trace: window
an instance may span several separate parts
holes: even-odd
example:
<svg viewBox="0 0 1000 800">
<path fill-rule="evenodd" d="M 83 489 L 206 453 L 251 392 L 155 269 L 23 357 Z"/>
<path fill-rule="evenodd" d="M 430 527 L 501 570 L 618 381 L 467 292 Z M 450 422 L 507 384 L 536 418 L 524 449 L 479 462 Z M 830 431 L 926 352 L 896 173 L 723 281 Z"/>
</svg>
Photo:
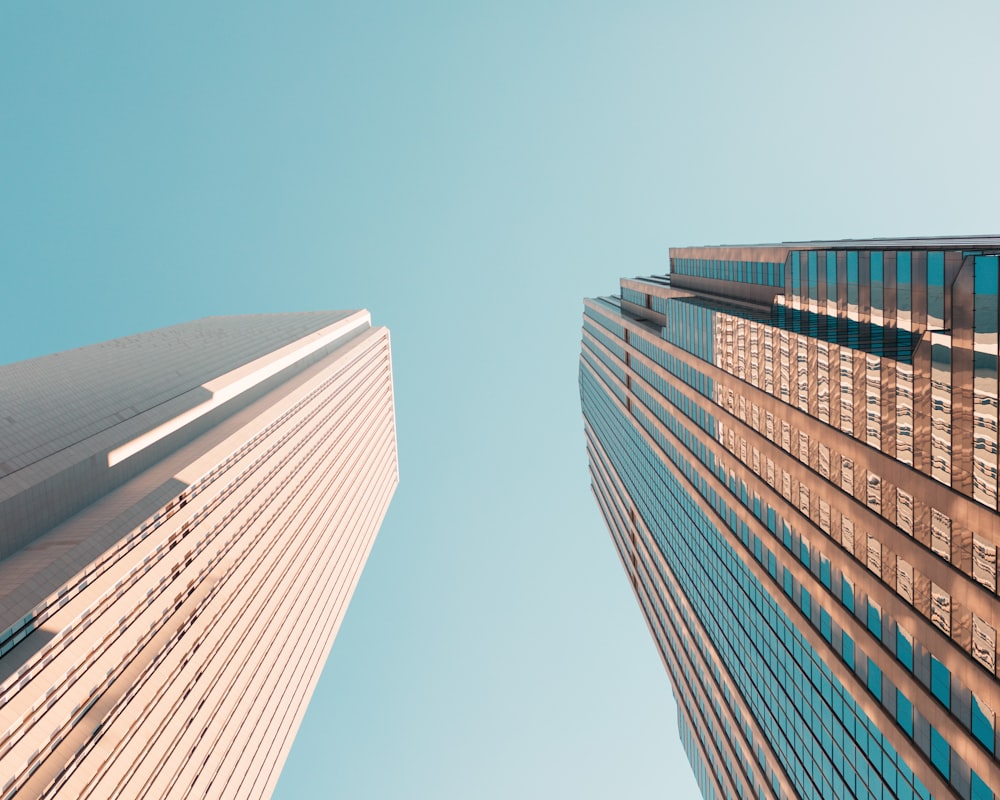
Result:
<svg viewBox="0 0 1000 800">
<path fill-rule="evenodd" d="M 913 670 L 913 640 L 909 633 L 901 626 L 897 626 L 896 651 L 898 660 L 912 672 Z"/>
<path fill-rule="evenodd" d="M 853 555 L 855 551 L 855 546 L 854 525 L 852 520 L 846 516 L 842 516 L 842 523 L 841 537 L 843 548 Z"/>
<path fill-rule="evenodd" d="M 986 539 L 977 534 L 973 534 L 973 576 L 977 581 L 991 590 L 996 591 L 996 546 Z"/>
<path fill-rule="evenodd" d="M 996 665 L 996 630 L 984 620 L 973 613 L 972 618 L 972 655 L 976 660 L 992 673 L 995 673 Z"/>
<path fill-rule="evenodd" d="M 882 637 L 882 616 L 880 606 L 869 599 L 868 603 L 867 626 L 870 632 L 881 641 Z"/>
<path fill-rule="evenodd" d="M 881 514 L 882 505 L 881 500 L 881 477 L 869 470 L 867 477 L 867 495 L 866 502 L 869 508 L 877 513 Z"/>
<path fill-rule="evenodd" d="M 931 546 L 932 550 L 946 560 L 951 560 L 951 521 L 949 517 L 939 510 L 931 508 Z"/>
<path fill-rule="evenodd" d="M 951 676 L 950 671 L 935 657 L 931 655 L 931 690 L 934 695 L 946 708 L 950 708 Z"/>
<path fill-rule="evenodd" d="M 931 601 L 931 619 L 934 624 L 945 633 L 950 636 L 951 618 L 951 603 L 950 594 L 936 584 L 932 582 Z"/>
<path fill-rule="evenodd" d="M 882 571 L 882 550 L 881 543 L 873 536 L 869 534 L 867 538 L 867 566 L 869 570 L 879 577 L 881 577 Z"/>
<path fill-rule="evenodd" d="M 842 465 L 841 488 L 848 494 L 853 496 L 854 492 L 854 479 L 853 460 L 844 456 L 842 460 Z"/>
<path fill-rule="evenodd" d="M 897 489 L 897 523 L 899 528 L 912 536 L 913 532 L 913 496 L 901 489 Z"/>
<path fill-rule="evenodd" d="M 831 455 L 829 447 L 822 443 L 818 443 L 818 465 L 820 474 L 824 477 L 828 479 L 830 478 Z"/>
<path fill-rule="evenodd" d="M 897 593 L 912 605 L 913 602 L 913 566 L 903 558 L 897 556 Z"/>
<path fill-rule="evenodd" d="M 995 717 L 991 708 L 979 699 L 977 695 L 971 693 L 971 728 L 974 735 L 991 753 L 995 753 Z"/>
</svg>

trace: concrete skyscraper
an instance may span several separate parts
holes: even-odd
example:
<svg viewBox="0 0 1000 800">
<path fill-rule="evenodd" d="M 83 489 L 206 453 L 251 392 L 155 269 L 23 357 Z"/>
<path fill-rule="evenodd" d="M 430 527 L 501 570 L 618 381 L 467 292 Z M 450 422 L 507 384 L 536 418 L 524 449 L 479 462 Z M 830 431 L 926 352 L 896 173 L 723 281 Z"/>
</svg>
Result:
<svg viewBox="0 0 1000 800">
<path fill-rule="evenodd" d="M 998 419 L 998 269 L 1000 237 L 819 242 L 671 249 L 669 275 L 620 281 L 620 295 L 585 301 L 580 386 L 593 491 L 666 666 L 677 698 L 681 737 L 705 798 L 994 798 L 1000 791 L 996 714 L 1000 707 L 997 671 Z"/>
<path fill-rule="evenodd" d="M 398 481 L 389 333 L 371 326 L 368 311 L 211 318 L 0 367 L 0 777 L 3 797 L 260 797 L 270 795 Z"/>
</svg>

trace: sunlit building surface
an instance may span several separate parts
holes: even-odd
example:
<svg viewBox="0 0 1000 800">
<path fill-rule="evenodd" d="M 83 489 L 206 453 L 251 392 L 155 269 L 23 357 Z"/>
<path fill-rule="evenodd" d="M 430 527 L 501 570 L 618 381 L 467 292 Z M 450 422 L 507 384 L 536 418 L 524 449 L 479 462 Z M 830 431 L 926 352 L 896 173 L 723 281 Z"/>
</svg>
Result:
<svg viewBox="0 0 1000 800">
<path fill-rule="evenodd" d="M 271 793 L 398 480 L 388 330 L 371 326 L 368 311 L 211 318 L 0 367 L 0 778 L 7 798 L 266 797 Z"/>
<path fill-rule="evenodd" d="M 1000 790 L 1000 764 L 997 760 L 997 543 L 997 424 L 998 237 L 959 238 L 818 242 L 749 247 L 702 247 L 670 250 L 670 276 L 621 280 L 619 296 L 585 300 L 580 386 L 593 491 L 667 668 L 678 702 L 680 735 L 705 798 L 993 798 Z"/>
</svg>

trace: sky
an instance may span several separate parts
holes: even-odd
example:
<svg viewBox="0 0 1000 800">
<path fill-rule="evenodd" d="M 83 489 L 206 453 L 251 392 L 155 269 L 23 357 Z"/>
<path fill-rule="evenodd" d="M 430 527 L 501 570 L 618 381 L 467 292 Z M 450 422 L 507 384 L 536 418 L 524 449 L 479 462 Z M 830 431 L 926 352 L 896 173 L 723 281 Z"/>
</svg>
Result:
<svg viewBox="0 0 1000 800">
<path fill-rule="evenodd" d="M 1000 121 L 999 7 L 993 2 L 495 2 L 88 2 L 5 1 L 0 11 L 0 364 L 210 315 L 364 307 L 391 330 L 401 481 L 276 791 L 277 798 L 695 798 L 698 793 L 680 745 L 670 684 L 589 490 L 577 378 L 583 297 L 615 292 L 619 277 L 665 273 L 670 246 L 881 236 L 999 233 Z"/>
</svg>

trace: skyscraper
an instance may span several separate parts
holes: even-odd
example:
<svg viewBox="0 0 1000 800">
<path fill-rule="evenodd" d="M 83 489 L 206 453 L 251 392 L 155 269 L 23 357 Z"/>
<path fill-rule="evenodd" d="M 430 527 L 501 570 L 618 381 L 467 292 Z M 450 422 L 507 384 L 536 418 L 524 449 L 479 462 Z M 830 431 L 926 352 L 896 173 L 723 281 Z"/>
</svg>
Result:
<svg viewBox="0 0 1000 800">
<path fill-rule="evenodd" d="M 3 797 L 258 797 L 270 795 L 398 481 L 389 338 L 386 328 L 373 328 L 367 311 L 210 318 L 0 368 L 0 771 Z"/>
<path fill-rule="evenodd" d="M 592 489 L 662 656 L 678 700 L 680 736 L 705 798 L 993 798 L 1000 790 L 996 713 L 1000 708 L 996 648 L 1000 611 L 997 600 L 998 268 L 1000 237 L 794 243 L 762 246 L 671 249 L 669 276 L 620 280 L 620 296 L 585 300 L 580 385 Z"/>
</svg>

